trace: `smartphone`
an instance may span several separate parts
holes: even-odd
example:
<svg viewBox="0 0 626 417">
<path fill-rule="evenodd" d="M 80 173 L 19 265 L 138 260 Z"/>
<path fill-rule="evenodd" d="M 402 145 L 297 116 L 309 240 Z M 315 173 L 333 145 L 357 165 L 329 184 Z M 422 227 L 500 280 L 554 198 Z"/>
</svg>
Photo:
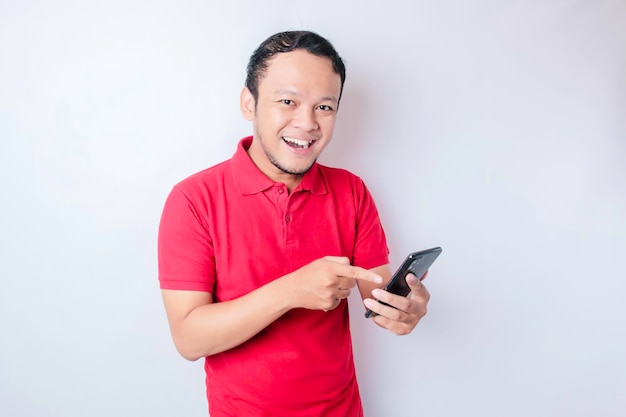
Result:
<svg viewBox="0 0 626 417">
<path fill-rule="evenodd" d="M 441 253 L 442 247 L 435 247 L 430 249 L 414 252 L 409 254 L 384 288 L 387 291 L 397 295 L 406 296 L 410 293 L 410 288 L 406 281 L 407 274 L 412 273 L 420 280 Z M 369 308 L 365 314 L 366 319 L 378 315 L 371 310 Z M 390 305 L 378 300 L 381 304 Z"/>
</svg>

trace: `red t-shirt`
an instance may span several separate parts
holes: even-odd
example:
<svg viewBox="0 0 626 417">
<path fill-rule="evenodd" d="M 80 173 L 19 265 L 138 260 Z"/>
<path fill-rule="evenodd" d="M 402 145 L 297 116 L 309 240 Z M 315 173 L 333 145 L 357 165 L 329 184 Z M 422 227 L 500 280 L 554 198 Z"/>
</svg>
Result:
<svg viewBox="0 0 626 417">
<path fill-rule="evenodd" d="M 164 208 L 159 231 L 159 280 L 162 289 L 188 290 L 212 292 L 215 302 L 232 300 L 324 256 L 347 256 L 353 265 L 369 269 L 388 263 L 388 249 L 375 204 L 361 179 L 345 170 L 326 167 L 316 163 L 304 176 L 298 187 L 289 194 L 285 185 L 271 180 L 258 170 L 246 152 L 253 139 L 249 136 L 241 141 L 233 158 L 189 177 L 173 187 Z M 211 417 L 234 416 L 318 416 L 359 417 L 363 414 L 354 367 L 347 303 L 344 299 L 337 308 L 328 312 L 299 309 L 291 310 L 248 341 L 232 349 L 206 358 L 205 365 L 209 409 Z"/>
</svg>

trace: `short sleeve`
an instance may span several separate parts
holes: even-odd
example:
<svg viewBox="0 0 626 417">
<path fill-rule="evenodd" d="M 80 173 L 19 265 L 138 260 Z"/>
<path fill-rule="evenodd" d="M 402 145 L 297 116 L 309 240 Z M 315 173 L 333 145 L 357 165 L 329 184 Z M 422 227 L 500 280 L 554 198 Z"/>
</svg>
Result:
<svg viewBox="0 0 626 417">
<path fill-rule="evenodd" d="M 369 191 L 363 181 L 357 176 L 354 193 L 357 213 L 356 236 L 353 260 L 353 264 L 366 269 L 371 269 L 389 263 L 389 252 L 383 227 L 381 223 L 375 203 Z"/>
<path fill-rule="evenodd" d="M 215 261 L 212 241 L 206 221 L 201 209 L 202 205 L 192 201 L 180 188 L 174 187 L 167 199 L 161 217 L 158 236 L 158 268 L 160 288 L 166 289 L 213 292 L 215 280 Z"/>
</svg>

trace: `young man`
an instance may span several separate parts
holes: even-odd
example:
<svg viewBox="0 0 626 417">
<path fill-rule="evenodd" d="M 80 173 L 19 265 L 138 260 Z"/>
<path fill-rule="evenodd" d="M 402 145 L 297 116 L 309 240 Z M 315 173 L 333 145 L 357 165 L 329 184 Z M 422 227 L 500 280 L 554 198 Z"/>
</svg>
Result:
<svg viewBox="0 0 626 417">
<path fill-rule="evenodd" d="M 191 361 L 204 357 L 210 416 L 320 416 L 357 417 L 363 415 L 354 366 L 346 298 L 357 285 L 366 306 L 380 314 L 372 319 L 378 325 L 400 335 L 409 333 L 425 313 L 429 295 L 416 276 L 406 278 L 412 291 L 406 299 L 378 289 L 391 277 L 387 245 L 375 204 L 361 179 L 346 171 L 320 165 L 315 161 L 331 139 L 345 78 L 344 63 L 328 41 L 312 32 L 283 32 L 270 37 L 259 46 L 249 61 L 246 85 L 241 94 L 241 112 L 253 125 L 253 136 L 241 139 L 233 158 L 196 174 L 175 185 L 165 204 L 159 231 L 159 279 L 173 340 L 180 354 Z M 396 307 L 381 305 L 374 298 Z"/>
</svg>

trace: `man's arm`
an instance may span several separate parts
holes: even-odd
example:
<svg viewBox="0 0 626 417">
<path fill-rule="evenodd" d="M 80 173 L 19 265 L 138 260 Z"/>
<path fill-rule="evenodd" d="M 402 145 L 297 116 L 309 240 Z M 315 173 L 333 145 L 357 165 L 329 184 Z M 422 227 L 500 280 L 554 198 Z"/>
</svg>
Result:
<svg viewBox="0 0 626 417">
<path fill-rule="evenodd" d="M 212 293 L 202 292 L 174 290 L 162 290 L 162 295 L 172 335 L 176 348 L 183 357 L 189 360 L 195 360 L 232 348 L 246 341 L 289 310 L 288 300 L 280 295 L 281 291 L 275 281 L 237 299 L 227 302 L 213 303 Z"/>
<path fill-rule="evenodd" d="M 419 279 L 412 274 L 408 274 L 406 279 L 411 291 L 408 296 L 404 297 L 390 293 L 381 289 L 383 285 L 377 285 L 373 283 L 359 280 L 358 284 L 360 293 L 366 307 L 379 314 L 371 319 L 381 327 L 389 330 L 398 335 L 405 335 L 411 332 L 427 312 L 427 305 L 430 298 L 429 292 Z M 382 277 L 386 284 L 391 278 L 392 273 L 388 264 L 371 269 L 370 271 Z M 396 308 L 386 306 L 377 302 L 376 300 L 383 301 Z M 422 281 L 426 277 L 427 273 L 422 277 Z"/>
<path fill-rule="evenodd" d="M 162 290 L 163 298 L 172 336 L 177 349 L 184 358 L 192 360 L 222 352 L 244 343 L 292 308 L 305 308 L 315 310 L 330 310 L 336 308 L 342 299 L 347 298 L 357 281 L 369 281 L 378 285 L 382 283 L 382 278 L 372 271 L 350 265 L 347 258 L 339 257 L 326 257 L 317 260 L 291 273 L 277 279 L 239 298 L 224 302 L 214 303 L 211 293 L 194 291 Z"/>
</svg>

